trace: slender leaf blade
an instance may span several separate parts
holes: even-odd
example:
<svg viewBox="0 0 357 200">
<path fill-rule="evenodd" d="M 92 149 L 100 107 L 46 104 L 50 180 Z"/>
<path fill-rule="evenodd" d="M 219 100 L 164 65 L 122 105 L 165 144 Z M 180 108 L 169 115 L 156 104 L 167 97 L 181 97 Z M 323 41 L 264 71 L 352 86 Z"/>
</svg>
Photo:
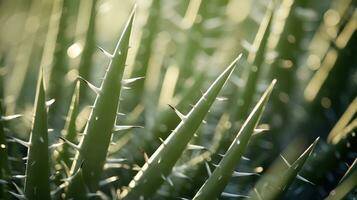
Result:
<svg viewBox="0 0 357 200">
<path fill-rule="evenodd" d="M 80 163 L 84 162 L 82 170 L 84 181 L 90 192 L 96 192 L 105 161 L 112 134 L 112 131 L 116 121 L 117 112 L 119 104 L 119 100 L 121 89 L 121 83 L 128 51 L 129 41 L 134 17 L 135 9 L 134 9 L 130 16 L 128 21 L 117 44 L 113 55 L 114 55 L 108 67 L 107 71 L 100 88 L 101 92 L 97 96 L 85 130 L 84 135 L 79 145 L 80 149 L 76 155 L 75 160 L 71 169 L 72 174 L 79 169 Z"/>
<path fill-rule="evenodd" d="M 220 75 L 203 95 L 201 98 L 170 135 L 160 146 L 145 164 L 130 183 L 129 185 L 129 189 L 123 193 L 123 199 L 136 199 L 142 196 L 146 197 L 152 195 L 160 186 L 164 180 L 162 177 L 168 176 L 176 162 L 179 158 L 203 120 L 212 104 L 225 83 L 233 71 L 237 63 L 241 56 L 233 61 L 229 67 Z"/>
<path fill-rule="evenodd" d="M 263 95 L 245 122 L 223 158 L 217 167 L 212 174 L 205 183 L 195 195 L 194 200 L 203 200 L 214 199 L 220 196 L 232 175 L 234 171 L 235 167 L 240 160 L 247 146 L 249 140 L 251 136 L 254 132 L 254 130 L 257 125 L 267 103 L 274 86 L 276 82 L 274 79 Z"/>
<path fill-rule="evenodd" d="M 29 199 L 50 199 L 50 193 L 49 180 L 50 172 L 49 161 L 48 140 L 47 117 L 47 113 L 45 93 L 44 83 L 43 76 L 43 71 L 41 68 L 37 86 L 34 113 L 34 118 L 32 124 L 32 129 L 29 141 L 30 145 L 28 149 L 28 158 L 26 166 L 25 193 L 26 197 Z"/>
</svg>

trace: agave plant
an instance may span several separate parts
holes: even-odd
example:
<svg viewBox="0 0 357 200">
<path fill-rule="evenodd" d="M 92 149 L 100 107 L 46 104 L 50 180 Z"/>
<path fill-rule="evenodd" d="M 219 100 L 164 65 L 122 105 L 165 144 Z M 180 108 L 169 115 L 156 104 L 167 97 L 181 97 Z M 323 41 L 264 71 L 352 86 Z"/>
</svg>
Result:
<svg viewBox="0 0 357 200">
<path fill-rule="evenodd" d="M 316 3 L 303 0 L 259 1 L 245 1 L 227 0 L 175 2 L 157 0 L 137 2 L 125 23 L 119 16 L 126 12 L 115 12 L 113 2 L 56 0 L 52 1 L 31 1 L 21 6 L 14 1 L 0 1 L 1 42 L 8 48 L 0 49 L 0 199 L 122 199 L 126 200 L 149 199 L 258 199 L 353 199 L 356 195 L 356 116 L 357 108 L 355 75 L 357 71 L 355 54 L 357 12 L 355 2 L 348 0 Z M 15 40 L 9 34 L 20 20 L 25 20 L 24 35 Z M 116 38 L 104 37 L 102 28 L 109 23 L 110 30 Z M 133 5 L 121 1 L 123 11 Z M 102 62 L 110 62 L 105 70 L 102 66 Z M 113 51 L 108 46 L 117 40 Z M 106 18 L 103 13 L 111 14 L 109 22 Z M 249 10 L 243 17 L 239 12 Z"/>
</svg>

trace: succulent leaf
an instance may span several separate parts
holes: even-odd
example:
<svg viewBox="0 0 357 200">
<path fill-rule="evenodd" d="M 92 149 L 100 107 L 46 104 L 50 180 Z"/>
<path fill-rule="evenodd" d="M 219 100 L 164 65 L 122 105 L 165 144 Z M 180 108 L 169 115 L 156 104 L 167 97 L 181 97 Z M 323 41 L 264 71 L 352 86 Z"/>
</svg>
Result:
<svg viewBox="0 0 357 200">
<path fill-rule="evenodd" d="M 30 138 L 27 159 L 25 181 L 25 196 L 29 199 L 50 199 L 50 190 L 49 183 L 50 171 L 48 143 L 47 113 L 45 92 L 43 76 L 43 71 L 41 68 L 37 84 L 36 98 L 35 101 L 34 116 L 32 124 L 32 128 Z"/>
<path fill-rule="evenodd" d="M 130 35 L 135 12 L 135 8 L 130 16 L 128 21 L 117 44 L 103 81 L 100 88 L 100 94 L 97 94 L 96 99 L 81 141 L 79 145 L 80 150 L 76 154 L 75 160 L 70 171 L 73 173 L 78 170 L 80 163 L 85 162 L 82 169 L 83 179 L 90 192 L 96 192 L 106 158 L 108 147 L 110 143 L 112 135 L 112 131 L 116 121 L 117 112 L 119 104 L 119 100 L 121 88 L 121 83 L 126 61 L 128 51 Z M 77 187 L 72 184 L 69 187 Z M 71 192 L 72 188 L 67 189 Z"/>
<path fill-rule="evenodd" d="M 229 180 L 234 172 L 235 167 L 240 160 L 243 155 L 250 138 L 254 131 L 261 117 L 265 107 L 269 99 L 271 93 L 276 82 L 274 79 L 260 99 L 253 110 L 248 117 L 234 140 L 217 167 L 213 172 L 205 183 L 196 194 L 193 200 L 208 199 L 214 199 L 218 197 L 223 191 Z"/>
<path fill-rule="evenodd" d="M 123 199 L 134 199 L 144 195 L 144 197 L 151 196 L 159 188 L 163 181 L 161 175 L 168 176 L 177 161 L 200 125 L 208 112 L 210 107 L 216 98 L 219 92 L 233 71 L 241 55 L 240 55 L 226 68 L 203 95 L 201 98 L 186 116 L 186 119 L 182 121 L 164 142 L 160 146 L 145 164 L 130 183 L 129 185 L 130 189 L 123 194 Z"/>
</svg>

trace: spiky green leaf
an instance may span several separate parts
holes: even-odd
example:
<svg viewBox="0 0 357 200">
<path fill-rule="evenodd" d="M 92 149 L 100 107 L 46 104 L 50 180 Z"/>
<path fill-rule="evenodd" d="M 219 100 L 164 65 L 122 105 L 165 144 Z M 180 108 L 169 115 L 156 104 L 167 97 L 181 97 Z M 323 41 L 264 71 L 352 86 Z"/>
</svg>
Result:
<svg viewBox="0 0 357 200">
<path fill-rule="evenodd" d="M 262 197 L 267 200 L 280 199 L 298 175 L 299 172 L 303 166 L 306 161 L 310 156 L 319 139 L 318 137 L 300 156 L 292 165 L 287 164 L 289 168 L 282 172 L 280 171 L 276 173 L 272 179 L 266 178 L 272 174 L 267 174 L 263 177 L 261 179 L 254 188 L 257 190 L 251 190 L 250 195 L 251 199 L 258 200 Z M 264 185 L 269 187 L 260 187 Z"/>
<path fill-rule="evenodd" d="M 74 163 L 72 166 L 71 171 L 73 174 L 77 170 L 81 163 L 84 162 L 83 169 L 82 167 L 83 178 L 86 185 L 91 192 L 96 192 L 105 161 L 112 134 L 112 131 L 116 121 L 117 112 L 119 104 L 119 100 L 121 88 L 121 83 L 128 51 L 129 41 L 135 10 L 134 8 L 113 53 L 113 57 L 110 63 L 100 88 L 100 92 L 97 96 L 86 127 L 84 132 L 84 136 L 80 142 L 79 147 L 80 149 L 76 155 Z"/>
<path fill-rule="evenodd" d="M 79 106 L 80 83 L 79 80 L 76 84 L 72 98 L 70 107 L 66 118 L 66 122 L 65 127 L 63 133 L 65 139 L 71 142 L 76 142 L 77 137 L 76 120 L 79 110 L 78 106 Z M 64 145 L 59 153 L 58 158 L 57 160 L 62 161 L 68 166 L 70 166 L 71 162 L 70 157 L 73 156 L 71 152 L 72 152 L 67 145 Z"/>
<path fill-rule="evenodd" d="M 130 183 L 129 188 L 123 195 L 124 199 L 137 199 L 141 196 L 147 197 L 152 195 L 160 186 L 164 180 L 162 177 L 167 177 L 175 164 L 188 144 L 190 140 L 202 122 L 212 104 L 225 83 L 234 69 L 241 55 L 238 58 L 234 60 L 226 70 L 220 75 L 203 95 L 201 98 L 170 135 L 160 146 L 145 164 Z"/>
<path fill-rule="evenodd" d="M 337 200 L 342 199 L 351 191 L 357 186 L 357 159 L 355 159 L 353 163 L 349 168 L 346 173 L 341 180 L 339 185 L 333 190 L 331 191 L 329 195 L 325 200 Z"/>
<path fill-rule="evenodd" d="M 0 180 L 4 182 L 2 183 L 0 183 L 0 196 L 4 197 L 5 198 L 7 196 L 6 185 L 7 180 L 9 175 L 8 158 L 8 147 L 7 143 L 5 139 L 4 126 L 4 122 L 2 121 L 0 121 Z M 2 108 L 2 103 L 0 100 L 0 117 L 3 113 Z"/>
<path fill-rule="evenodd" d="M 25 194 L 28 199 L 50 199 L 50 195 L 49 178 L 50 174 L 49 161 L 48 140 L 47 117 L 47 113 L 43 73 L 42 68 L 38 79 L 36 95 L 34 112 L 34 116 L 32 124 L 32 129 L 30 137 L 28 152 L 28 158 L 26 166 L 25 191 Z"/>
<path fill-rule="evenodd" d="M 262 96 L 261 98 L 245 122 L 223 158 L 217 167 L 212 174 L 205 183 L 195 195 L 194 200 L 203 200 L 214 199 L 220 196 L 232 175 L 234 171 L 235 167 L 240 160 L 244 153 L 247 146 L 248 142 L 256 127 L 267 103 L 274 86 L 277 80 L 273 80 L 273 81 Z"/>
</svg>

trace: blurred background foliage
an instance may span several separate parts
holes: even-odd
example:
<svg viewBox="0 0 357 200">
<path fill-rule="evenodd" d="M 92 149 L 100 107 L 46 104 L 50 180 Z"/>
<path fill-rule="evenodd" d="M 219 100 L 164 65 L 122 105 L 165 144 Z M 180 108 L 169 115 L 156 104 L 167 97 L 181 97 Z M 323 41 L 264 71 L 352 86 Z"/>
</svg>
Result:
<svg viewBox="0 0 357 200">
<path fill-rule="evenodd" d="M 319 1 L 297 0 L 277 0 L 272 3 L 264 0 L 186 0 L 182 1 L 156 0 L 152 1 L 100 0 L 0 0 L 0 97 L 4 115 L 22 114 L 23 117 L 6 123 L 9 134 L 26 140 L 29 136 L 33 112 L 37 76 L 40 66 L 44 68 L 48 100 L 56 99 L 49 111 L 50 141 L 55 142 L 62 131 L 77 77 L 81 76 L 95 85 L 99 85 L 105 72 L 104 66 L 109 62 L 100 49 L 110 52 L 116 47 L 114 42 L 123 28 L 132 6 L 136 3 L 138 8 L 133 29 L 124 77 L 145 77 L 122 91 L 119 120 L 124 124 L 132 123 L 146 127 L 115 136 L 116 145 L 110 146 L 109 155 L 117 158 L 126 157 L 127 163 L 121 167 L 106 166 L 105 178 L 115 175 L 121 177 L 108 185 L 116 187 L 127 185 L 136 171 L 124 169 L 142 165 L 144 161 L 143 152 L 150 154 L 161 144 L 157 137 L 165 138 L 179 120 L 166 104 L 175 105 L 181 112 L 186 113 L 213 79 L 239 52 L 243 52 L 243 58 L 231 78 L 230 83 L 222 93 L 221 101 L 215 103 L 204 124 L 198 131 L 202 134 L 193 141 L 208 148 L 214 145 L 217 138 L 223 137 L 217 148 L 223 153 L 227 147 L 227 133 L 237 131 L 270 81 L 276 77 L 277 84 L 262 120 L 262 127 L 270 129 L 265 133 L 254 136 L 245 155 L 251 160 L 243 161 L 238 168 L 242 170 L 260 172 L 269 168 L 282 151 L 287 160 L 293 161 L 317 136 L 321 138 L 313 157 L 304 167 L 301 173 L 316 185 L 295 181 L 284 199 L 323 199 L 336 186 L 357 155 L 356 140 L 354 136 L 339 143 L 343 131 L 354 134 L 356 128 L 357 94 L 357 0 L 327 0 Z M 204 165 L 194 164 L 187 173 L 190 179 L 180 180 L 173 179 L 175 188 L 166 182 L 158 194 L 157 198 L 166 196 L 192 197 L 208 177 Z M 87 87 L 81 85 L 79 114 L 76 121 L 78 133 L 83 131 L 95 95 Z M 238 179 L 233 178 L 226 188 L 229 192 L 247 194 L 260 177 L 243 177 Z M 265 51 L 258 55 L 254 41 L 257 36 L 261 37 L 267 32 Z M 11 143 L 9 149 L 10 155 L 26 155 L 26 149 Z M 24 170 L 23 161 L 14 159 L 10 166 L 15 174 Z M 185 154 L 178 166 L 202 154 L 196 151 Z M 260 26 L 267 20 L 270 15 L 271 21 L 264 32 L 259 33 Z M 346 199 L 356 199 L 357 191 L 353 190 Z M 217 164 L 218 157 L 212 155 L 211 162 Z M 259 64 L 251 62 L 259 55 Z M 103 191 L 110 193 L 109 187 L 104 187 Z"/>
</svg>

